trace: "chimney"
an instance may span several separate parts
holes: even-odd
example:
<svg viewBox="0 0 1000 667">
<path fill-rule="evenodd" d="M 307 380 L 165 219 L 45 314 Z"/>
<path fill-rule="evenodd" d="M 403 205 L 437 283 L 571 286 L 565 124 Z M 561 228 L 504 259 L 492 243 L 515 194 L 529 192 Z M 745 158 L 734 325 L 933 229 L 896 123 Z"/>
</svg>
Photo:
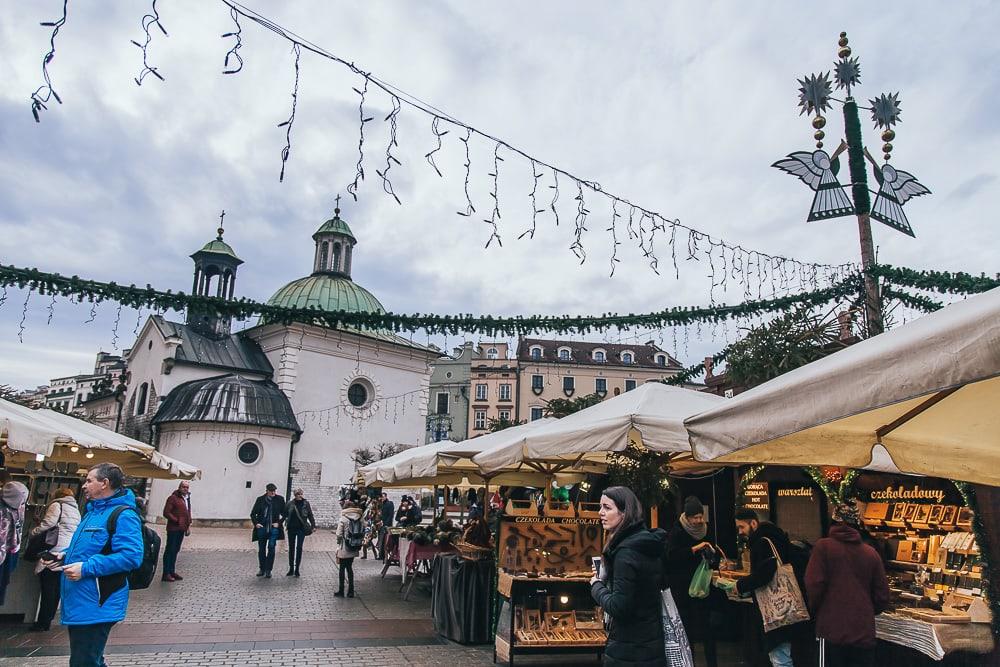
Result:
<svg viewBox="0 0 1000 667">
<path fill-rule="evenodd" d="M 837 316 L 839 331 L 839 340 L 844 341 L 852 337 L 853 336 L 852 325 L 852 317 L 850 311 L 841 311 Z"/>
<path fill-rule="evenodd" d="M 713 378 L 713 370 L 714 362 L 713 357 L 704 357 L 704 366 L 706 374 L 706 379 Z"/>
</svg>

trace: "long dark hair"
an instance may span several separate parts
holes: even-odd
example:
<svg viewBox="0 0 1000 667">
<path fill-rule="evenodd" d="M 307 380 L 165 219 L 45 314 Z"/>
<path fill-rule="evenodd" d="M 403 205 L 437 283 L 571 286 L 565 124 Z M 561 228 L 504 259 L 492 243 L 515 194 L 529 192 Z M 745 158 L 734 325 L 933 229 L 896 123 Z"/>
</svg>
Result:
<svg viewBox="0 0 1000 667">
<path fill-rule="evenodd" d="M 614 486 L 604 490 L 602 495 L 609 498 L 623 515 L 622 520 L 618 527 L 609 537 L 605 550 L 606 552 L 615 541 L 617 537 L 622 535 L 634 526 L 644 524 L 643 508 L 640 501 L 631 489 L 621 486 Z"/>
</svg>

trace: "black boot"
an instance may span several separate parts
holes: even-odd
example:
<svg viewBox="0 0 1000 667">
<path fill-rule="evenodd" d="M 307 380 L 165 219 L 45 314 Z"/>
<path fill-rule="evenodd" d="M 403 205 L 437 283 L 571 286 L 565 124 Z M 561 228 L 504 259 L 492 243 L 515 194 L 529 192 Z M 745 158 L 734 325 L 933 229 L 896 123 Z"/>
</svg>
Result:
<svg viewBox="0 0 1000 667">
<path fill-rule="evenodd" d="M 344 597 L 344 593 L 343 589 L 341 589 L 334 593 L 334 597 Z"/>
<path fill-rule="evenodd" d="M 257 577 L 261 577 L 265 575 L 265 571 L 262 569 L 260 569 L 256 575 Z"/>
<path fill-rule="evenodd" d="M 285 576 L 291 576 L 296 573 L 295 572 L 294 568 L 290 566 L 288 571 Z"/>
<path fill-rule="evenodd" d="M 300 570 L 298 566 L 296 566 L 294 570 L 294 576 L 296 577 L 300 577 Z"/>
<path fill-rule="evenodd" d="M 350 588 L 347 593 L 347 597 L 350 598 L 354 598 L 355 596 L 355 592 L 353 588 Z"/>
</svg>

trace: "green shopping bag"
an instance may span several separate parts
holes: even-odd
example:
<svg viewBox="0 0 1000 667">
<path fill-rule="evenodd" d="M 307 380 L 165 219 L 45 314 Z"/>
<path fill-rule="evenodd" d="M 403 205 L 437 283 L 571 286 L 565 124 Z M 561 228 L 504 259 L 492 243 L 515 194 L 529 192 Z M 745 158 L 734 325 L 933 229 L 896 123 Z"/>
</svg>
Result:
<svg viewBox="0 0 1000 667">
<path fill-rule="evenodd" d="M 696 570 L 689 587 L 688 593 L 691 598 L 703 599 L 709 596 L 712 577 L 712 571 L 708 561 L 703 559 Z"/>
</svg>

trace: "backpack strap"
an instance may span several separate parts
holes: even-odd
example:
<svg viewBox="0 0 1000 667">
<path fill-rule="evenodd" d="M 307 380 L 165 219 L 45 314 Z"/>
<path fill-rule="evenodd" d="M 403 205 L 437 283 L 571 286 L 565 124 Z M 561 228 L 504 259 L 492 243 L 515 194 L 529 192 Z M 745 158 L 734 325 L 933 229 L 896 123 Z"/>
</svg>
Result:
<svg viewBox="0 0 1000 667">
<path fill-rule="evenodd" d="M 119 506 L 114 508 L 112 512 L 109 516 L 106 524 L 106 528 L 108 533 L 108 539 L 104 547 L 100 553 L 103 555 L 108 555 L 112 553 L 111 548 L 112 539 L 116 531 L 118 518 L 124 511 L 129 510 L 135 511 L 138 516 L 138 512 L 133 508 L 125 506 Z"/>
</svg>

